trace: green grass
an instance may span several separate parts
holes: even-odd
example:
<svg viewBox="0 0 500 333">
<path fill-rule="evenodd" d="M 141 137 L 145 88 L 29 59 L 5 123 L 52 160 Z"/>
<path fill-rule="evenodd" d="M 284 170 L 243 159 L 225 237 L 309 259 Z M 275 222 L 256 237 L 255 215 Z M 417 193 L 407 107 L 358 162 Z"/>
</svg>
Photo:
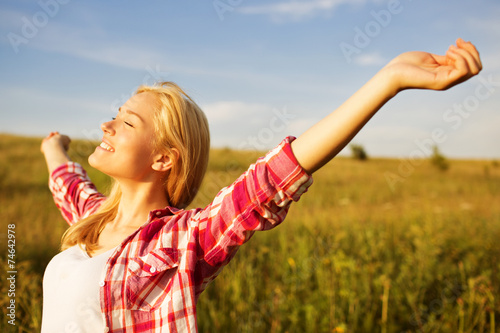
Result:
<svg viewBox="0 0 500 333">
<path fill-rule="evenodd" d="M 386 173 L 397 174 L 401 164 L 400 160 L 377 159 L 361 162 L 346 158 L 337 158 L 315 174 L 313 187 L 291 209 L 285 222 L 273 230 L 256 234 L 251 241 L 242 247 L 235 258 L 200 297 L 198 310 L 199 332 L 500 332 L 500 175 L 499 162 L 450 160 L 450 168 L 445 172 L 438 171 L 429 161 L 424 161 L 392 189 L 387 182 Z M 53 202 L 47 187 L 48 176 L 42 155 L 39 151 L 40 139 L 0 135 L 0 271 L 0 304 L 2 311 L 0 332 L 36 332 L 40 330 L 42 293 L 41 286 L 44 267 L 58 250 L 60 238 L 66 227 Z M 204 206 L 222 186 L 229 185 L 260 154 L 219 149 L 212 151 L 208 175 L 193 206 Z M 8 224 L 16 224 L 16 327 L 8 325 L 7 240 Z M 94 145 L 86 142 L 73 142 L 71 157 L 86 166 L 86 158 Z M 98 187 L 105 192 L 109 179 L 91 169 L 86 169 Z"/>
</svg>

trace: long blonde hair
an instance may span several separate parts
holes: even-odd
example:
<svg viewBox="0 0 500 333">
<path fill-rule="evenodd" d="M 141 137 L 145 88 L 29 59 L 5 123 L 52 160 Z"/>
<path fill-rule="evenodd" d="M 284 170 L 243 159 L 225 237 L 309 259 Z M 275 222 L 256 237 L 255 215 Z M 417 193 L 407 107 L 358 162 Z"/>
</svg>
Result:
<svg viewBox="0 0 500 333">
<path fill-rule="evenodd" d="M 192 202 L 200 186 L 207 168 L 209 153 L 210 139 L 208 122 L 203 112 L 193 100 L 177 85 L 171 82 L 161 82 L 153 86 L 140 86 L 134 94 L 149 92 L 154 94 L 158 101 L 153 120 L 155 127 L 154 143 L 155 153 L 160 152 L 167 155 L 177 161 L 172 167 L 164 185 L 165 192 L 170 205 L 177 208 L 184 208 Z M 118 183 L 114 182 L 107 198 L 95 213 L 72 225 L 63 235 L 61 249 L 64 250 L 77 244 L 84 245 L 88 252 L 94 251 L 97 247 L 99 236 L 107 223 L 113 220 L 116 216 L 121 197 L 121 190 Z M 174 156 L 173 148 L 177 150 L 179 156 Z"/>
</svg>

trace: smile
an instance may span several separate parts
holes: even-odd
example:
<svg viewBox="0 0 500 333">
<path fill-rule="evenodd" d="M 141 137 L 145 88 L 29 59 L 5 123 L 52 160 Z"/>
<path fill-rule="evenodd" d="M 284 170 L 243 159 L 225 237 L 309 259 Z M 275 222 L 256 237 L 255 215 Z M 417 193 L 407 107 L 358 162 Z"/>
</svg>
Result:
<svg viewBox="0 0 500 333">
<path fill-rule="evenodd" d="M 111 146 L 104 142 L 101 142 L 99 146 L 107 151 L 112 152 L 114 152 L 114 148 L 111 147 Z"/>
</svg>

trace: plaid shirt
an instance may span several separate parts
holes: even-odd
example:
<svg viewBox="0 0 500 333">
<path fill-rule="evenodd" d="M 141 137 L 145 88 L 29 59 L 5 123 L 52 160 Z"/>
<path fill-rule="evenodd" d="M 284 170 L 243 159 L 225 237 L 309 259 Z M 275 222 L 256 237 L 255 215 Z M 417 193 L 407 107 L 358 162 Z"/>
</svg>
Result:
<svg viewBox="0 0 500 333">
<path fill-rule="evenodd" d="M 221 190 L 210 205 L 203 209 L 181 210 L 171 207 L 150 212 L 148 221 L 119 245 L 109 259 L 105 267 L 105 279 L 101 282 L 100 295 L 100 306 L 105 319 L 106 332 L 197 332 L 196 303 L 201 293 L 231 259 L 239 247 L 251 237 L 254 231 L 271 229 L 283 221 L 292 201 L 297 201 L 312 183 L 312 178 L 300 167 L 289 145 L 293 138 L 289 137 L 282 141 L 280 145 L 261 158 L 231 185 Z M 79 164 L 70 161 L 53 171 L 49 184 L 56 204 L 70 225 L 95 212 L 105 198 L 95 187 Z"/>
</svg>

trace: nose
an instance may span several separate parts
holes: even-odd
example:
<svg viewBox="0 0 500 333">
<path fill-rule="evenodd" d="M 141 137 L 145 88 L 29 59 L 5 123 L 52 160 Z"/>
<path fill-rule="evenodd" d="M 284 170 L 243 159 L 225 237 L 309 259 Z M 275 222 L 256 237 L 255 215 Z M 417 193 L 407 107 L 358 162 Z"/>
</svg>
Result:
<svg viewBox="0 0 500 333">
<path fill-rule="evenodd" d="M 113 124 L 114 120 L 110 120 L 112 121 L 108 121 L 101 124 L 101 129 L 103 132 L 111 135 L 114 134 Z"/>
</svg>

